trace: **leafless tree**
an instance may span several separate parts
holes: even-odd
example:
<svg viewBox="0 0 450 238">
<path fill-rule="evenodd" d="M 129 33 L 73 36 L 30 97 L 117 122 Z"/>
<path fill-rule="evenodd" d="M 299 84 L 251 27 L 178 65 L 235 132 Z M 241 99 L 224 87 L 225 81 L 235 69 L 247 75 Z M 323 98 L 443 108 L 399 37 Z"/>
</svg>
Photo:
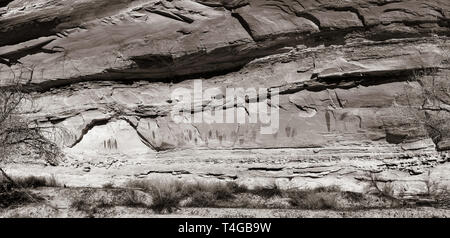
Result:
<svg viewBox="0 0 450 238">
<path fill-rule="evenodd" d="M 410 79 L 410 85 L 405 88 L 406 104 L 407 107 L 396 112 L 413 120 L 414 125 L 423 129 L 437 146 L 441 141 L 450 135 L 450 95 L 449 72 L 448 68 L 443 68 L 435 67 L 414 71 Z M 444 55 L 443 65 L 449 65 L 450 61 L 450 54 L 447 49 L 443 49 Z M 415 83 L 416 87 L 413 86 Z"/>
<path fill-rule="evenodd" d="M 450 118 L 450 92 L 450 88 L 446 79 L 440 79 L 438 75 L 439 69 L 427 69 L 429 70 L 417 71 L 412 76 L 411 81 L 417 82 L 420 87 L 418 94 L 412 95 L 411 90 L 410 89 L 406 89 L 408 112 L 417 125 L 423 127 L 429 136 L 436 144 L 441 141 L 443 137 L 450 134 L 450 125 L 448 122 Z"/>
<path fill-rule="evenodd" d="M 392 201 L 399 201 L 400 199 L 394 195 L 394 187 L 392 183 L 393 182 L 386 181 L 388 182 L 382 180 L 378 175 L 372 172 L 367 172 L 366 176 L 368 183 L 367 189 L 368 191 L 391 200 Z"/>
<path fill-rule="evenodd" d="M 56 165 L 58 157 L 62 154 L 57 144 L 46 136 L 49 128 L 43 128 L 35 121 L 31 120 L 26 116 L 23 108 L 27 105 L 33 107 L 34 104 L 31 95 L 19 80 L 11 80 L 14 81 L 0 87 L 0 162 L 4 162 L 23 152 L 28 152 L 43 159 L 52 165 Z M 14 184 L 14 182 L 0 166 L 0 171 L 4 177 Z"/>
</svg>

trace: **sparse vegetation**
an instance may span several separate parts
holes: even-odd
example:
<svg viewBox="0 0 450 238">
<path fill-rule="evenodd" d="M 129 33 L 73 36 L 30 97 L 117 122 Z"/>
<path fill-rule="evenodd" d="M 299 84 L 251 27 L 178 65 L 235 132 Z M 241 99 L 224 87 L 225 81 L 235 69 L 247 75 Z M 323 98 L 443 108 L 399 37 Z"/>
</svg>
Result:
<svg viewBox="0 0 450 238">
<path fill-rule="evenodd" d="M 432 178 L 431 173 L 431 171 L 428 171 L 427 175 L 424 181 L 426 189 L 426 191 L 424 195 L 425 198 L 427 198 L 432 201 L 432 203 L 441 207 L 450 207 L 450 192 L 448 187 L 443 185 L 437 180 Z"/>
<path fill-rule="evenodd" d="M 179 207 L 181 202 L 186 207 L 239 207 L 268 208 L 272 206 L 263 202 L 273 198 L 285 199 L 289 199 L 293 208 L 308 209 L 339 209 L 337 196 L 343 193 L 337 186 L 320 187 L 313 189 L 297 189 L 283 190 L 274 184 L 266 187 L 259 186 L 251 189 L 233 182 L 223 183 L 197 183 L 183 184 L 179 181 L 165 182 L 165 183 L 148 180 L 134 180 L 127 183 L 127 187 L 141 189 L 150 193 L 153 198 L 153 204 L 151 207 L 157 212 L 161 212 L 165 211 L 170 212 Z M 351 194 L 353 200 L 361 199 L 357 195 Z M 252 199 L 245 198 L 249 196 L 257 196 Z"/>
<path fill-rule="evenodd" d="M 134 180 L 129 182 L 125 185 L 130 188 L 137 188 L 149 193 L 150 193 L 153 198 L 153 202 L 151 208 L 156 212 L 160 213 L 166 211 L 170 213 L 178 208 L 181 201 L 188 198 L 190 199 L 186 204 L 186 206 L 193 207 L 199 207 L 208 206 L 212 207 L 217 206 L 217 202 L 227 200 L 234 198 L 234 194 L 243 192 L 246 189 L 234 183 L 196 183 L 184 184 L 178 181 L 170 181 L 160 182 L 148 180 Z"/>
<path fill-rule="evenodd" d="M 233 182 L 206 182 L 184 183 L 179 180 L 158 181 L 154 180 L 132 180 L 126 183 L 124 187 L 114 187 L 110 182 L 101 189 L 87 188 L 77 191 L 70 205 L 71 209 L 85 214 L 89 217 L 101 217 L 112 212 L 121 212 L 115 207 L 144 209 L 139 211 L 151 210 L 155 213 L 172 213 L 183 207 L 206 208 L 210 207 L 223 208 L 246 208 L 271 209 L 275 208 L 309 210 L 330 210 L 346 212 L 362 209 L 382 209 L 396 207 L 403 204 L 403 200 L 394 196 L 394 190 L 392 184 L 372 174 L 369 180 L 371 190 L 365 193 L 343 191 L 337 186 L 322 186 L 314 188 L 294 189 L 283 189 L 274 184 L 264 187 L 258 186 L 251 189 Z M 24 203 L 30 202 L 28 198 L 15 193 L 15 200 Z M 31 188 L 37 183 L 26 182 Z M 425 182 L 429 184 L 437 184 L 433 182 Z M 7 202 L 2 202 L 1 207 Z M 441 200 L 444 196 L 438 196 Z M 14 205 L 14 202 L 6 206 Z"/>
<path fill-rule="evenodd" d="M 22 190 L 9 190 L 11 191 L 6 191 L 0 192 L 0 208 L 7 208 L 9 207 L 23 205 L 31 203 L 42 200 L 42 198 L 34 194 L 27 193 L 26 191 Z"/>
<path fill-rule="evenodd" d="M 404 198 L 404 194 L 400 193 L 396 195 L 394 191 L 394 187 L 392 182 L 387 181 L 383 181 L 380 177 L 373 173 L 369 173 L 367 176 L 369 185 L 368 183 L 367 191 L 381 198 L 388 199 L 391 203 L 391 207 L 416 206 L 427 206 L 450 207 L 450 193 L 448 187 L 441 185 L 441 183 L 431 178 L 431 172 L 429 171 L 424 181 L 425 187 L 425 192 L 416 196 L 412 198 Z"/>
<path fill-rule="evenodd" d="M 213 193 L 212 192 L 198 191 L 191 195 L 189 202 L 185 205 L 188 207 L 217 207 L 217 200 Z"/>
<path fill-rule="evenodd" d="M 367 188 L 368 192 L 370 192 L 382 197 L 387 198 L 393 200 L 399 200 L 399 198 L 395 197 L 394 194 L 394 188 L 392 183 L 388 181 L 386 182 L 381 182 L 381 181 L 380 177 L 376 174 L 371 172 L 367 174 L 368 181 L 369 183 Z"/>
<path fill-rule="evenodd" d="M 57 181 L 54 175 L 53 175 L 49 177 L 45 176 L 34 176 L 18 177 L 14 178 L 15 181 L 20 187 L 25 188 L 49 187 L 59 187 L 61 186 Z"/>
<path fill-rule="evenodd" d="M 345 198 L 352 202 L 360 202 L 364 199 L 364 195 L 361 193 L 354 192 L 350 191 L 345 191 L 344 194 Z"/>
<path fill-rule="evenodd" d="M 12 206 L 21 205 L 36 202 L 42 201 L 44 199 L 27 190 L 31 188 L 44 187 L 58 187 L 59 185 L 54 176 L 48 177 L 40 176 L 42 177 L 34 176 L 28 176 L 26 177 L 19 177 L 13 178 L 14 183 L 4 177 L 0 177 L 0 207 L 4 208 Z"/>
<path fill-rule="evenodd" d="M 291 198 L 290 202 L 294 207 L 302 209 L 309 209 L 313 210 L 324 209 L 334 209 L 332 210 L 338 209 L 338 205 L 337 198 L 340 191 L 339 187 L 333 186 L 329 187 L 319 187 L 312 189 L 305 189 L 301 190 L 295 189 L 286 191 L 287 197 Z"/>
<path fill-rule="evenodd" d="M 182 198 L 175 190 L 171 190 L 175 187 L 171 187 L 170 186 L 166 187 L 153 187 L 150 191 L 152 198 L 152 204 L 150 208 L 157 213 L 161 213 L 165 211 L 169 213 L 171 213 L 179 207 L 179 204 Z"/>
<path fill-rule="evenodd" d="M 71 202 L 70 207 L 75 210 L 87 213 L 88 217 L 93 217 L 103 209 L 107 209 L 119 206 L 133 208 L 149 208 L 149 205 L 146 200 L 144 194 L 140 194 L 138 190 L 126 189 L 116 189 L 100 194 L 99 195 L 95 189 L 83 189 L 80 196 L 75 197 Z"/>
<path fill-rule="evenodd" d="M 119 206 L 134 207 L 148 207 L 148 206 L 139 195 L 136 190 L 126 190 L 128 191 L 124 194 L 123 199 L 122 201 L 118 203 Z"/>
<path fill-rule="evenodd" d="M 108 189 L 110 189 L 114 188 L 114 184 L 111 182 L 109 182 L 104 184 L 103 183 L 102 188 Z"/>
<path fill-rule="evenodd" d="M 406 201 L 401 198 L 402 197 L 396 197 L 393 183 L 390 181 L 384 181 L 376 174 L 370 171 L 367 175 L 368 181 L 367 192 L 370 193 L 374 194 L 379 197 L 385 199 L 386 199 L 390 202 L 390 206 L 391 208 L 395 208 L 402 207 L 407 205 Z"/>
<path fill-rule="evenodd" d="M 79 211 L 88 212 L 86 213 L 91 212 L 92 208 L 91 209 L 91 204 L 87 203 L 84 199 L 78 198 L 71 202 L 70 207 Z"/>
<path fill-rule="evenodd" d="M 337 186 L 320 186 L 315 188 L 295 189 L 283 189 L 275 184 L 265 186 L 258 186 L 251 189 L 234 182 L 206 182 L 184 183 L 178 180 L 161 181 L 151 180 L 132 180 L 126 183 L 124 187 L 116 187 L 111 183 L 104 184 L 101 189 L 83 189 L 76 195 L 69 206 L 73 209 L 84 213 L 89 217 L 96 217 L 115 207 L 139 208 L 152 210 L 156 213 L 173 213 L 181 207 L 195 207 L 200 208 L 207 207 L 230 208 L 285 208 L 315 210 L 334 210 L 343 211 L 359 209 L 379 209 L 397 207 L 411 203 L 411 199 L 407 200 L 395 195 L 393 184 L 380 178 L 377 174 L 371 173 L 368 176 L 368 189 L 366 193 L 343 191 Z M 42 201 L 41 197 L 28 192 L 27 189 L 41 187 L 51 187 L 60 186 L 54 176 L 50 177 L 29 176 L 30 177 L 13 178 L 22 189 L 12 189 L 13 185 L 7 180 L 0 180 L 0 208 L 15 206 Z M 428 174 L 424 181 L 426 189 L 422 197 L 412 204 L 419 206 L 433 206 L 437 204 L 449 204 L 448 197 L 448 189 L 441 185 Z"/>
<path fill-rule="evenodd" d="M 266 198 L 269 198 L 277 196 L 282 196 L 283 194 L 282 190 L 278 187 L 278 185 L 274 183 L 270 186 L 266 187 L 263 186 L 259 186 L 249 191 L 250 192 L 253 194 Z"/>
<path fill-rule="evenodd" d="M 425 180 L 424 181 L 426 188 L 426 193 L 425 195 L 429 197 L 439 197 L 442 193 L 446 191 L 446 188 L 442 187 L 439 182 L 431 178 L 431 173 L 430 169 L 427 173 L 427 176 Z"/>
</svg>

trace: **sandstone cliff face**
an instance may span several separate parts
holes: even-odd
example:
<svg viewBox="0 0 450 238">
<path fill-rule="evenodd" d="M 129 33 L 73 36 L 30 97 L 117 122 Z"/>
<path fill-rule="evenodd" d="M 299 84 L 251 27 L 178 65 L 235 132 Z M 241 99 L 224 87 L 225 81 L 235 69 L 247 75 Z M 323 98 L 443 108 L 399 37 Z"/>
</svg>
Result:
<svg viewBox="0 0 450 238">
<path fill-rule="evenodd" d="M 283 0 L 80 0 L 8 0 L 0 2 L 0 83 L 6 86 L 11 78 L 19 78 L 34 92 L 39 108 L 28 115 L 44 125 L 49 124 L 65 129 L 59 140 L 65 146 L 70 166 L 86 163 L 96 166 L 111 161 L 123 160 L 123 165 L 138 166 L 132 169 L 134 176 L 145 176 L 156 173 L 236 179 L 273 178 L 296 184 L 320 178 L 340 178 L 347 180 L 356 178 L 365 170 L 402 172 L 408 174 L 420 174 L 428 168 L 447 162 L 445 151 L 450 149 L 450 136 L 445 129 L 424 127 L 418 114 L 426 112 L 427 120 L 434 120 L 442 127 L 450 116 L 449 72 L 450 44 L 450 2 L 446 0 L 357 0 L 353 1 L 309 0 L 303 1 Z M 177 88 L 192 88 L 197 79 L 202 79 L 203 88 L 220 88 L 213 97 L 197 100 L 189 110 L 195 115 L 202 111 L 234 110 L 248 113 L 253 101 L 235 103 L 229 98 L 219 105 L 212 98 L 224 98 L 226 88 L 266 88 L 279 91 L 279 130 L 271 134 L 260 134 L 261 123 L 175 123 L 170 114 L 176 103 L 170 95 Z M 261 103 L 270 105 L 271 99 L 258 95 Z M 438 96 L 432 100 L 427 96 L 431 91 Z"/>
</svg>

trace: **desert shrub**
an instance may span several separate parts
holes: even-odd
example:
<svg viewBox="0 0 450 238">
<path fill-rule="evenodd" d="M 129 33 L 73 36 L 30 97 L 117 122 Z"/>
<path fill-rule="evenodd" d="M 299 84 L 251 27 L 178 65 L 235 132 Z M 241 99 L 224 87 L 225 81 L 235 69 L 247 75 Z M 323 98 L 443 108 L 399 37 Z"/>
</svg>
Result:
<svg viewBox="0 0 450 238">
<path fill-rule="evenodd" d="M 43 201 L 43 198 L 29 191 L 28 192 L 28 188 L 32 188 L 49 185 L 53 183 L 52 181 L 47 179 L 43 177 L 37 177 L 31 176 L 27 177 L 21 178 L 14 181 L 10 180 L 3 177 L 0 178 L 0 208 L 7 208 L 12 206 L 16 206 Z"/>
<path fill-rule="evenodd" d="M 442 185 L 440 181 L 432 178 L 431 173 L 431 171 L 428 171 L 427 176 L 424 181 L 426 189 L 425 196 L 426 197 L 432 200 L 434 204 L 438 205 L 439 207 L 443 207 L 447 208 L 450 207 L 450 192 L 448 186 Z"/>
<path fill-rule="evenodd" d="M 220 206 L 220 202 L 227 201 L 234 199 L 236 194 L 243 193 L 249 191 L 246 188 L 235 183 L 198 183 L 185 186 L 183 190 L 183 197 L 190 199 L 186 204 L 186 206 L 191 207 L 216 207 Z"/>
<path fill-rule="evenodd" d="M 200 182 L 194 183 L 183 183 L 179 181 L 165 181 L 143 180 L 131 180 L 126 183 L 125 186 L 131 188 L 139 189 L 148 193 L 152 196 L 153 199 L 151 207 L 154 211 L 160 213 L 165 211 L 167 212 L 171 212 L 175 210 L 179 207 L 179 203 L 183 200 L 189 198 L 189 202 L 185 205 L 191 207 L 210 206 L 217 206 L 217 202 L 233 199 L 237 193 L 242 193 L 248 191 L 246 187 L 233 183 L 204 183 Z"/>
<path fill-rule="evenodd" d="M 249 190 L 246 186 L 238 184 L 239 183 L 233 182 L 229 182 L 225 184 L 231 189 L 231 190 L 234 194 L 247 193 Z"/>
<path fill-rule="evenodd" d="M 218 184 L 214 184 L 208 187 L 207 188 L 206 192 L 211 192 L 214 196 L 216 200 L 226 200 L 233 199 L 235 196 L 235 192 L 229 185 L 221 183 L 216 183 Z"/>
<path fill-rule="evenodd" d="M 79 211 L 90 212 L 92 210 L 92 206 L 85 200 L 81 198 L 77 198 L 72 201 L 69 207 Z"/>
<path fill-rule="evenodd" d="M 234 196 L 232 188 L 226 184 L 222 183 L 199 183 L 195 184 L 192 184 L 184 187 L 184 195 L 203 193 L 213 195 L 210 197 L 214 200 L 225 200 L 234 198 Z"/>
<path fill-rule="evenodd" d="M 127 190 L 127 192 L 123 195 L 123 199 L 119 204 L 119 205 L 129 207 L 147 207 L 147 205 L 143 199 L 138 195 L 137 191 L 131 190 Z"/>
<path fill-rule="evenodd" d="M 97 193 L 95 189 L 85 189 L 80 192 L 81 195 L 76 197 L 71 201 L 70 208 L 83 212 L 87 213 L 88 217 L 92 217 L 96 214 L 102 209 L 106 209 L 118 206 L 121 206 L 133 208 L 149 208 L 143 196 L 139 196 L 138 191 L 126 189 L 121 189 L 113 190 L 109 191 L 106 195 L 100 193 L 100 197 L 98 197 L 99 193 Z"/>
<path fill-rule="evenodd" d="M 235 183 L 196 183 L 194 184 L 186 185 L 183 189 L 182 193 L 184 198 L 189 198 L 189 202 L 185 206 L 192 207 L 217 207 L 225 201 L 229 201 L 235 198 L 237 194 L 248 192 L 247 188 L 243 186 L 239 185 Z"/>
<path fill-rule="evenodd" d="M 140 189 L 144 191 L 148 191 L 149 189 L 149 184 L 148 180 L 144 180 L 134 179 L 135 180 L 130 180 L 126 182 L 124 186 L 128 188 L 135 189 Z"/>
<path fill-rule="evenodd" d="M 450 191 L 448 187 L 446 186 L 447 187 L 442 187 L 442 189 L 439 194 L 436 198 L 437 205 L 440 207 L 445 208 L 450 208 Z"/>
<path fill-rule="evenodd" d="M 15 182 L 20 186 L 24 188 L 33 188 L 42 187 L 46 186 L 46 179 L 45 177 L 29 176 L 28 177 L 16 178 L 15 177 Z"/>
<path fill-rule="evenodd" d="M 184 189 L 185 197 L 189 198 L 185 206 L 192 207 L 221 207 L 225 206 L 232 207 L 248 207 L 261 206 L 261 204 L 253 204 L 252 201 L 248 200 L 237 199 L 239 194 L 244 194 L 255 195 L 266 199 L 283 195 L 283 191 L 278 186 L 274 185 L 267 187 L 257 187 L 253 189 L 249 189 L 245 186 L 232 182 L 227 183 L 201 183 L 188 186 Z"/>
<path fill-rule="evenodd" d="M 133 179 L 135 180 L 130 180 L 126 182 L 124 186 L 128 188 L 141 190 L 145 192 L 150 192 L 153 190 L 161 189 L 179 191 L 177 190 L 181 190 L 184 185 L 180 182 L 175 180 L 171 181 L 160 181 L 144 179 Z"/>
<path fill-rule="evenodd" d="M 427 174 L 427 176 L 424 181 L 426 188 L 426 193 L 425 195 L 429 197 L 433 197 L 435 198 L 440 196 L 441 194 L 442 193 L 446 191 L 447 189 L 444 188 L 438 180 L 432 179 L 431 173 L 430 169 Z"/>
<path fill-rule="evenodd" d="M 152 204 L 150 208 L 157 213 L 167 212 L 171 214 L 174 210 L 178 209 L 180 201 L 182 200 L 182 196 L 175 190 L 174 191 L 174 187 L 167 185 L 168 186 L 158 187 L 153 187 L 150 191 L 152 198 Z"/>
<path fill-rule="evenodd" d="M 337 207 L 337 196 L 341 190 L 337 186 L 321 187 L 313 189 L 303 190 L 294 190 L 284 191 L 275 184 L 267 187 L 258 187 L 251 189 L 233 182 L 223 183 L 218 182 L 214 183 L 199 182 L 195 183 L 182 183 L 179 181 L 162 182 L 149 180 L 133 180 L 126 183 L 126 187 L 137 189 L 150 193 L 152 197 L 152 204 L 150 207 L 156 212 L 160 213 L 165 211 L 170 212 L 178 208 L 181 201 L 185 201 L 184 206 L 189 207 L 212 207 L 235 206 L 234 202 L 243 202 L 236 200 L 238 194 L 244 194 L 255 195 L 264 199 L 276 197 L 287 197 L 292 200 L 291 204 L 296 207 L 308 209 L 333 209 Z M 249 207 L 254 205 L 247 202 Z M 261 204 L 256 205 L 261 206 Z"/>
<path fill-rule="evenodd" d="M 363 200 L 364 200 L 364 195 L 361 193 L 354 192 L 348 191 L 344 191 L 346 192 L 343 192 L 345 198 L 351 201 L 355 202 L 359 202 Z"/>
<path fill-rule="evenodd" d="M 398 198 L 394 196 L 394 187 L 392 183 L 390 182 L 384 182 L 380 183 L 381 180 L 377 174 L 373 173 L 369 173 L 367 174 L 368 182 L 367 191 L 374 194 L 379 196 L 380 197 L 387 198 L 391 200 L 399 200 Z"/>
<path fill-rule="evenodd" d="M 298 208 L 303 209 L 310 209 L 314 210 L 321 209 L 338 209 L 338 204 L 337 199 L 340 190 L 336 187 L 329 187 L 331 188 L 323 187 L 319 187 L 314 189 L 303 189 L 301 190 L 297 189 L 293 189 L 286 191 L 286 195 L 290 200 L 291 205 Z"/>
<path fill-rule="evenodd" d="M 40 176 L 36 176 L 18 177 L 14 179 L 15 181 L 20 187 L 25 188 L 49 187 L 59 187 L 60 185 L 57 181 L 55 177 L 53 175 L 50 177 Z"/>
<path fill-rule="evenodd" d="M 215 196 L 212 192 L 198 191 L 191 195 L 190 199 L 186 205 L 188 207 L 213 207 L 217 206 L 217 200 Z"/>
<path fill-rule="evenodd" d="M 124 185 L 129 188 L 135 189 L 139 189 L 150 194 L 152 197 L 152 205 L 150 205 L 150 208 L 157 213 L 167 212 L 170 213 L 177 209 L 181 200 L 183 199 L 182 190 L 183 184 L 176 181 L 164 181 L 142 180 L 131 180 Z"/>
<path fill-rule="evenodd" d="M 322 192 L 326 193 L 341 192 L 341 190 L 339 186 L 335 185 L 330 185 L 332 186 L 320 186 L 313 189 L 314 192 L 318 193 Z"/>
<path fill-rule="evenodd" d="M 265 198 L 269 198 L 277 196 L 282 196 L 282 190 L 275 184 L 273 184 L 268 187 L 259 186 L 249 191 L 251 193 Z"/>
<path fill-rule="evenodd" d="M 291 197 L 291 205 L 303 209 L 333 209 L 337 208 L 337 204 L 336 195 L 325 193 L 307 193 L 307 194 L 300 192 L 301 193 L 294 192 L 290 192 L 289 194 L 288 192 L 290 199 Z"/>
<path fill-rule="evenodd" d="M 0 193 L 9 192 L 11 191 L 14 185 L 9 181 L 10 180 L 0 179 Z"/>
<path fill-rule="evenodd" d="M 22 205 L 30 203 L 39 202 L 43 200 L 43 198 L 27 190 L 30 188 L 33 188 L 45 186 L 57 186 L 56 180 L 52 176 L 51 178 L 43 177 L 27 176 L 29 177 L 16 178 L 12 181 L 4 178 L 4 177 L 0 178 L 0 207 L 6 208 L 11 206 Z"/>
<path fill-rule="evenodd" d="M 0 207 L 3 208 L 7 208 L 12 206 L 16 206 L 23 205 L 31 203 L 42 200 L 42 198 L 34 194 L 21 190 L 10 190 L 12 191 L 4 192 L 0 193 Z"/>
<path fill-rule="evenodd" d="M 106 189 L 110 189 L 114 188 L 114 184 L 111 182 L 109 182 L 104 184 L 103 183 L 102 188 Z"/>
<path fill-rule="evenodd" d="M 397 197 L 395 194 L 394 186 L 392 182 L 386 181 L 388 182 L 381 182 L 381 179 L 374 173 L 369 173 L 368 176 L 367 174 L 369 183 L 367 187 L 367 192 L 375 195 L 390 202 L 390 207 L 393 208 L 398 208 L 408 206 L 410 205 L 403 199 L 401 197 Z"/>
<path fill-rule="evenodd" d="M 394 197 L 394 190 L 395 192 L 393 184 L 390 182 L 388 182 L 383 185 L 385 186 L 382 186 L 381 194 L 384 196 L 389 197 Z"/>
<path fill-rule="evenodd" d="M 115 204 L 111 201 L 106 199 L 106 198 L 103 197 L 97 201 L 94 205 L 95 208 L 109 208 L 113 207 L 119 204 Z"/>
</svg>

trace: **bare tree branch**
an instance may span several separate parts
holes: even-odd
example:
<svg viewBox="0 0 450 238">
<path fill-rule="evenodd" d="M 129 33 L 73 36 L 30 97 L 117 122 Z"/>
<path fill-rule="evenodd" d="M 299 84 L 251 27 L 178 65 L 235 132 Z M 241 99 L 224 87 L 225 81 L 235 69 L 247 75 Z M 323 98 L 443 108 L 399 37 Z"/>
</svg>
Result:
<svg viewBox="0 0 450 238">
<path fill-rule="evenodd" d="M 30 120 L 23 112 L 23 105 L 29 105 L 34 106 L 33 100 L 31 94 L 26 91 L 20 80 L 16 79 L 12 79 L 7 86 L 0 87 L 0 161 L 3 161 L 24 151 L 28 151 L 37 155 L 52 165 L 56 165 L 58 157 L 62 154 L 59 146 L 46 135 L 51 134 L 48 131 L 49 128 L 43 128 L 39 126 L 37 122 Z"/>
</svg>

